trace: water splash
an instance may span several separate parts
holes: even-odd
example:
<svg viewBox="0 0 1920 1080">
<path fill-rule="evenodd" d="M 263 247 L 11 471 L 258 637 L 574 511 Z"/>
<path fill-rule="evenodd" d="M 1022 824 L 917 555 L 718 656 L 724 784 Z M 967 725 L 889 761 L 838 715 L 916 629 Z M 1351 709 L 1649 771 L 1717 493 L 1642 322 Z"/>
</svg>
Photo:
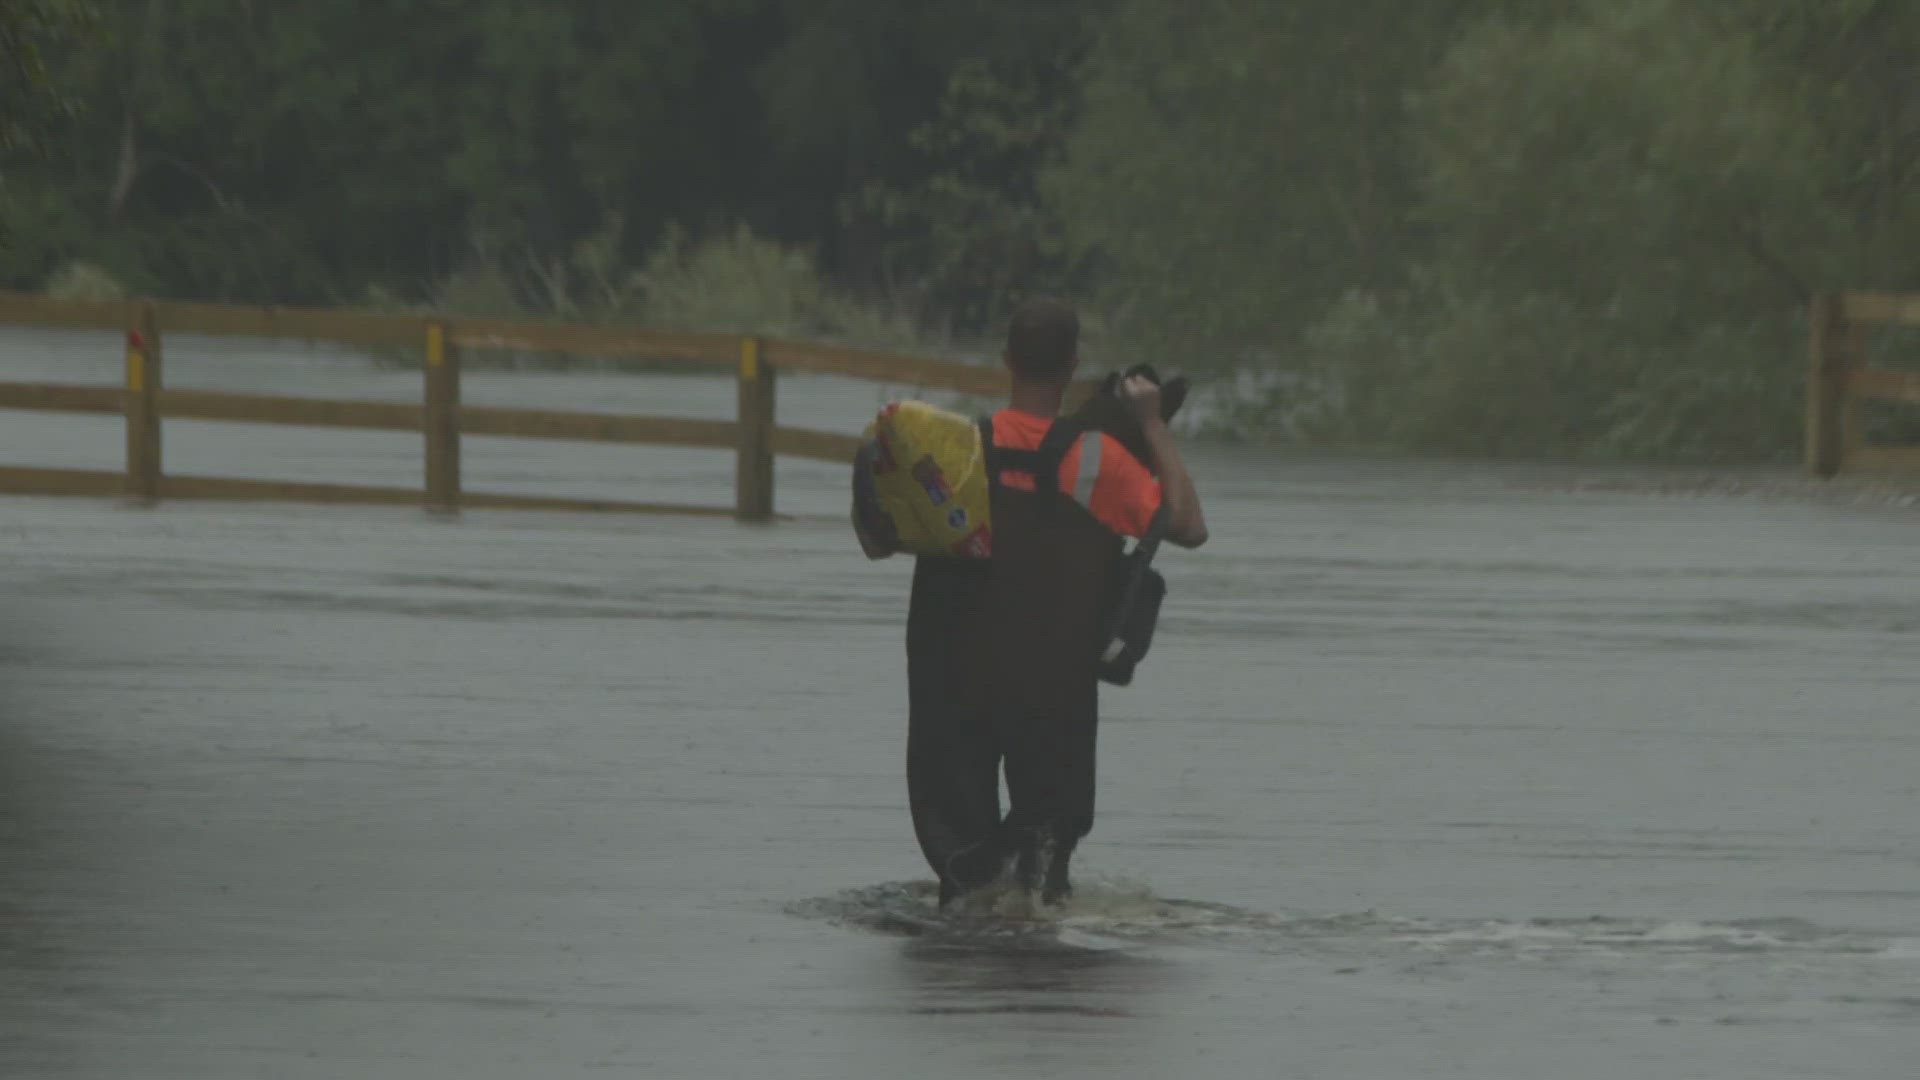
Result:
<svg viewBox="0 0 1920 1080">
<path fill-rule="evenodd" d="M 854 889 L 788 906 L 792 914 L 879 932 L 934 937 L 947 944 L 1015 948 L 1068 945 L 1094 948 L 1180 946 L 1296 954 L 1397 954 L 1408 957 L 1504 956 L 1534 958 L 1766 955 L 1846 955 L 1920 959 L 1920 940 L 1824 928 L 1800 919 L 1670 920 L 1604 917 L 1470 920 L 1397 917 L 1371 911 L 1325 914 L 1267 913 L 1216 903 L 1160 897 L 1140 882 L 1099 881 L 1081 885 L 1062 905 L 1041 904 L 1017 889 L 989 889 L 943 911 L 932 882 L 897 882 Z"/>
</svg>

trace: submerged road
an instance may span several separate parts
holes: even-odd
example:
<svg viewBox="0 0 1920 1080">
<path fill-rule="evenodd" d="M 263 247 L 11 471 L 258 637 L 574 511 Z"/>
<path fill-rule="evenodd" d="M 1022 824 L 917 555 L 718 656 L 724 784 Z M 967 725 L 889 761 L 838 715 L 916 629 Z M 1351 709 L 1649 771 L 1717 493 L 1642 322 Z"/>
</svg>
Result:
<svg viewBox="0 0 1920 1080">
<path fill-rule="evenodd" d="M 1198 459 L 1216 539 L 1204 552 L 1168 554 L 1169 614 L 1137 688 L 1106 694 L 1100 819 L 1085 851 L 1086 888 L 1052 946 L 898 932 L 925 879 L 904 813 L 903 561 L 865 564 L 840 525 L 837 470 L 783 465 L 782 509 L 812 516 L 764 530 L 709 520 L 473 515 L 454 525 L 390 511 L 0 501 L 0 1077 L 1059 1077 L 1902 1078 L 1920 1061 L 1920 580 L 1913 563 L 1920 514 L 1771 499 L 1574 490 L 1554 472 L 1206 452 Z M 509 461 L 528 485 L 557 478 L 642 492 L 728 471 L 726 458 L 579 458 L 545 447 Z M 24 464 L 70 435 L 57 418 L 0 413 L 0 458 Z M 246 430 L 181 435 L 210 461 L 249 459 Z M 373 461 L 364 444 L 336 433 L 309 454 L 315 470 Z M 561 396 L 565 376 L 527 376 L 526 395 Z M 796 408 L 831 412 L 831 393 L 798 390 Z M 843 395 L 856 424 L 866 390 Z"/>
</svg>

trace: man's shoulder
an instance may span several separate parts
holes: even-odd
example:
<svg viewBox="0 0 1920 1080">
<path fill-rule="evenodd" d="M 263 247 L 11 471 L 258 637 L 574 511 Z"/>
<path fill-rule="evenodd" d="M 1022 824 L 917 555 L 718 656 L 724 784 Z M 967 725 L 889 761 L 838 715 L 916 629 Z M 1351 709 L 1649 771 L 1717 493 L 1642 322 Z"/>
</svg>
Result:
<svg viewBox="0 0 1920 1080">
<path fill-rule="evenodd" d="M 1089 509 L 1115 533 L 1125 536 L 1143 535 L 1154 512 L 1158 510 L 1162 496 L 1159 482 L 1150 469 L 1131 452 L 1122 441 L 1109 434 L 1101 433 L 1101 462 Z"/>
<path fill-rule="evenodd" d="M 1124 442 L 1112 435 L 1104 432 L 1095 431 L 1088 433 L 1100 441 L 1101 469 L 1103 474 L 1111 472 L 1124 475 L 1151 474 L 1145 463 L 1128 448 Z"/>
</svg>

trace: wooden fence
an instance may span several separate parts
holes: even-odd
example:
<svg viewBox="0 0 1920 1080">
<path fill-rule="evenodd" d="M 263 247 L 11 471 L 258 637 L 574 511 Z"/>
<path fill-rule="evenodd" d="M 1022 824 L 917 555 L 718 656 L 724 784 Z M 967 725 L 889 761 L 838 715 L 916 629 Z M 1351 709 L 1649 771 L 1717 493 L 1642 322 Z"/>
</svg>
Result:
<svg viewBox="0 0 1920 1080">
<path fill-rule="evenodd" d="M 124 415 L 127 468 L 117 472 L 0 466 L 0 494 L 125 495 L 145 505 L 169 498 L 423 505 L 441 513 L 473 508 L 648 511 L 730 514 L 747 521 L 768 521 L 774 514 L 774 459 L 777 454 L 848 463 L 858 441 L 851 435 L 782 426 L 776 422 L 776 375 L 786 372 L 832 374 L 907 386 L 979 394 L 1004 393 L 1006 373 L 993 368 L 756 336 L 659 332 L 550 322 L 431 317 L 324 309 L 268 308 L 157 301 L 71 301 L 0 292 L 0 325 L 125 331 L 126 376 L 123 388 L 0 381 L 0 408 Z M 512 495 L 465 490 L 461 478 L 461 435 L 477 435 L 728 449 L 737 457 L 733 509 L 642 502 Z M 737 416 L 730 420 L 468 406 L 460 402 L 461 356 L 484 348 L 666 360 L 731 371 L 737 383 Z M 172 475 L 162 469 L 161 422 L 167 418 L 419 432 L 426 442 L 422 489 Z M 257 395 L 165 388 L 163 339 L 168 332 L 329 342 L 358 347 L 423 350 L 423 400 L 418 404 Z"/>
<path fill-rule="evenodd" d="M 1920 374 L 1870 367 L 1864 360 L 1864 328 L 1870 324 L 1920 327 L 1920 295 L 1849 294 L 1817 297 L 1812 306 L 1808 403 L 1805 454 L 1808 469 L 1818 476 L 1831 477 L 1843 469 L 1920 471 L 1920 446 L 1868 445 L 1860 414 L 1860 403 L 1871 400 L 1920 405 Z"/>
</svg>

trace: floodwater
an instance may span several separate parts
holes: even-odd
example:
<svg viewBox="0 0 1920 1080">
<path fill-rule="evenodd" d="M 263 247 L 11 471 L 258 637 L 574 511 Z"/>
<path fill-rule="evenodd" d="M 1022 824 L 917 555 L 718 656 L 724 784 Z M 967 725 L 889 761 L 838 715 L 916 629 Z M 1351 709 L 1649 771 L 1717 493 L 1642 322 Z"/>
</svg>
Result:
<svg viewBox="0 0 1920 1080">
<path fill-rule="evenodd" d="M 411 511 L 0 499 L 0 1077 L 895 1077 L 1704 1078 L 1911 1078 L 1920 1060 L 1920 591 L 1915 513 L 1779 499 L 1651 495 L 1627 481 L 1584 491 L 1553 471 L 1204 451 L 1195 456 L 1216 539 L 1204 551 L 1168 553 L 1169 610 L 1137 686 L 1104 695 L 1099 822 L 1082 853 L 1080 898 L 1044 920 L 940 918 L 905 815 L 903 613 L 908 564 L 862 561 L 843 524 L 844 477 L 827 464 L 782 463 L 778 526 L 702 519 L 476 514 L 448 524 Z M 727 454 L 476 440 L 467 471 L 474 487 L 729 502 Z M 168 466 L 184 472 L 412 484 L 419 450 L 407 437 L 178 422 L 168 426 Z M 301 350 L 171 342 L 174 384 L 404 398 L 415 378 Z M 488 374 L 469 378 L 468 399 L 725 416 L 732 391 L 714 379 Z M 113 419 L 0 412 L 0 463 L 112 468 L 122 449 Z M 110 336 L 0 334 L 0 377 L 111 382 L 118 366 Z M 781 386 L 787 421 L 855 428 L 877 397 L 871 386 L 794 379 Z"/>
</svg>

